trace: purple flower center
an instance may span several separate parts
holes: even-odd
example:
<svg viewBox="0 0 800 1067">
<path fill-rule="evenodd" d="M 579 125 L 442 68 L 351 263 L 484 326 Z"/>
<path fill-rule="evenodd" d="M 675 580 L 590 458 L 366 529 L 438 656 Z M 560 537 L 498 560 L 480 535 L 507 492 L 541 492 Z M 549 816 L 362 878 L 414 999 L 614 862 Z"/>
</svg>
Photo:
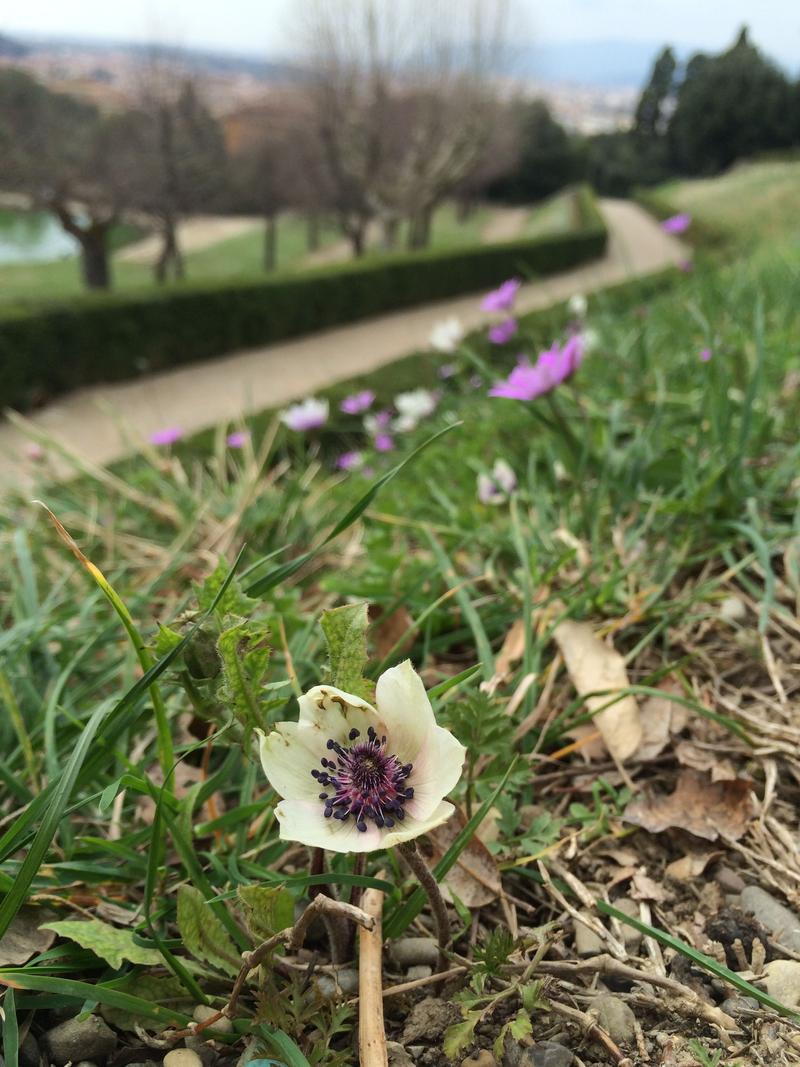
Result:
<svg viewBox="0 0 800 1067">
<path fill-rule="evenodd" d="M 367 832 L 367 818 L 372 820 L 378 828 L 391 827 L 405 818 L 404 805 L 414 796 L 414 789 L 406 786 L 406 781 L 413 769 L 412 763 L 401 764 L 397 756 L 386 752 L 386 737 L 378 737 L 373 727 L 369 727 L 366 741 L 359 741 L 360 732 L 353 728 L 348 736 L 353 745 L 344 746 L 333 739 L 327 740 L 327 749 L 335 755 L 335 759 L 324 758 L 320 761 L 324 770 L 313 769 L 310 773 L 323 788 L 318 797 L 324 804 L 324 816 L 344 822 L 352 815 L 360 832 Z"/>
</svg>

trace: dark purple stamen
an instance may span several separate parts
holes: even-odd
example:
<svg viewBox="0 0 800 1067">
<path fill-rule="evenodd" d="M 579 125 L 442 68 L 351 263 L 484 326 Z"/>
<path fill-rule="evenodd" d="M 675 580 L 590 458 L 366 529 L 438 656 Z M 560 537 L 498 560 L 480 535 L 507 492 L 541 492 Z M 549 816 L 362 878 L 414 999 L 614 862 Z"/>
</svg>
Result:
<svg viewBox="0 0 800 1067">
<path fill-rule="evenodd" d="M 337 762 L 323 757 L 320 762 L 326 771 L 312 770 L 311 774 L 319 785 L 331 791 L 319 793 L 319 799 L 324 802 L 324 817 L 337 819 L 343 823 L 353 814 L 358 831 L 367 832 L 367 818 L 372 820 L 378 828 L 390 828 L 406 817 L 404 807 L 414 794 L 413 788 L 409 787 L 406 780 L 413 770 L 412 763 L 402 765 L 397 757 L 385 751 L 386 735 L 379 738 L 373 726 L 367 729 L 367 740 L 345 747 L 333 739 L 327 741 L 326 748 L 338 756 Z M 352 743 L 360 737 L 360 731 L 351 728 L 348 737 Z"/>
</svg>

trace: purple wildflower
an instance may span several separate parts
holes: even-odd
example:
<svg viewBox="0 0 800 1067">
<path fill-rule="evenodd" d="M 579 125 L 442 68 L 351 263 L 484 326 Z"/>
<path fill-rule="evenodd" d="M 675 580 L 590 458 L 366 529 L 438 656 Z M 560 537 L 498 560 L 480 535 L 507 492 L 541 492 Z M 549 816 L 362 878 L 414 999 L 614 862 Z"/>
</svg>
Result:
<svg viewBox="0 0 800 1067">
<path fill-rule="evenodd" d="M 562 348 L 556 343 L 548 350 L 541 352 L 535 365 L 518 364 L 511 372 L 508 379 L 495 385 L 489 392 L 489 396 L 510 398 L 529 401 L 549 392 L 569 378 L 578 368 L 583 358 L 584 352 L 583 340 L 580 334 L 574 334 Z"/>
<path fill-rule="evenodd" d="M 500 285 L 497 289 L 492 291 L 485 296 L 480 307 L 485 311 L 493 312 L 508 311 L 513 307 L 521 282 L 517 279 L 509 279 Z"/>
<path fill-rule="evenodd" d="M 683 234 L 691 226 L 692 219 L 690 214 L 683 212 L 665 219 L 661 224 L 662 230 L 666 233 L 676 235 Z"/>
<path fill-rule="evenodd" d="M 362 452 L 354 450 L 343 453 L 339 456 L 336 462 L 336 467 L 341 470 L 348 471 L 357 469 L 363 465 L 364 458 Z"/>
<path fill-rule="evenodd" d="M 483 384 L 483 380 L 481 376 L 477 374 L 475 374 L 470 377 L 469 382 L 470 387 L 474 390 L 480 389 Z"/>
<path fill-rule="evenodd" d="M 158 446 L 168 446 L 173 444 L 180 440 L 184 435 L 183 429 L 176 426 L 172 426 L 159 430 L 150 435 L 149 440 L 151 444 Z"/>
<path fill-rule="evenodd" d="M 685 259 L 680 261 L 677 265 L 679 270 L 684 273 L 692 273 L 694 269 L 694 262 L 690 259 Z"/>
<path fill-rule="evenodd" d="M 357 393 L 347 396 L 342 402 L 339 409 L 346 414 L 355 415 L 361 414 L 370 408 L 375 399 L 375 393 L 371 390 L 364 390 Z"/>
<path fill-rule="evenodd" d="M 516 319 L 509 317 L 503 321 L 490 327 L 488 334 L 488 339 L 492 344 L 501 345 L 505 344 L 517 333 L 518 325 Z"/>
<path fill-rule="evenodd" d="M 479 474 L 477 481 L 478 497 L 481 503 L 491 505 L 503 503 L 517 488 L 517 479 L 515 473 L 506 461 L 498 458 L 489 474 L 483 473 Z"/>
<path fill-rule="evenodd" d="M 236 449 L 242 449 L 250 439 L 250 435 L 249 431 L 234 431 L 227 436 L 226 443 L 229 448 Z"/>
<path fill-rule="evenodd" d="M 445 380 L 454 376 L 457 372 L 458 368 L 456 364 L 452 363 L 447 363 L 440 366 L 437 373 L 440 379 Z"/>
<path fill-rule="evenodd" d="M 374 439 L 374 444 L 376 451 L 383 453 L 394 450 L 395 446 L 393 437 L 391 435 L 384 433 L 378 433 Z"/>
<path fill-rule="evenodd" d="M 709 362 L 712 358 L 712 352 L 710 348 L 706 347 L 701 350 L 700 355 L 700 360 L 704 362 Z"/>
</svg>

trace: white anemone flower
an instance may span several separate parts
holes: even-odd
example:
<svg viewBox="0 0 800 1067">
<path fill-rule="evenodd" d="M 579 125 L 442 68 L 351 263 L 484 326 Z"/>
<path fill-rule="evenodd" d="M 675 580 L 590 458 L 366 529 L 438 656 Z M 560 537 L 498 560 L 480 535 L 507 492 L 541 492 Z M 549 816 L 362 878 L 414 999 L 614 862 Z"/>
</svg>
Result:
<svg viewBox="0 0 800 1067">
<path fill-rule="evenodd" d="M 301 402 L 290 406 L 280 415 L 281 421 L 289 428 L 298 432 L 303 432 L 321 427 L 327 422 L 329 414 L 329 400 L 309 397 Z"/>
<path fill-rule="evenodd" d="M 465 330 L 460 320 L 455 316 L 451 316 L 436 323 L 431 330 L 429 341 L 431 347 L 440 352 L 451 353 L 457 349 L 465 335 Z"/>
<path fill-rule="evenodd" d="M 414 429 L 422 419 L 433 413 L 438 403 L 438 398 L 435 393 L 423 388 L 420 388 L 396 395 L 394 403 L 399 415 L 392 425 L 395 430 L 402 432 Z"/>
<path fill-rule="evenodd" d="M 489 505 L 496 505 L 504 503 L 517 487 L 517 479 L 513 470 L 505 460 L 497 459 L 490 474 L 483 473 L 479 474 L 477 479 L 478 497 L 481 503 Z"/>
<path fill-rule="evenodd" d="M 568 303 L 568 307 L 571 314 L 576 318 L 580 320 L 584 319 L 586 315 L 588 304 L 587 299 L 582 293 L 575 293 L 570 299 Z"/>
<path fill-rule="evenodd" d="M 424 685 L 408 660 L 382 674 L 376 684 L 376 708 L 360 698 L 328 685 L 318 685 L 299 698 L 299 722 L 280 722 L 269 735 L 259 731 L 261 763 L 270 783 L 282 799 L 275 809 L 282 839 L 337 852 L 368 852 L 394 846 L 412 839 L 447 821 L 455 809 L 443 799 L 460 779 L 466 750 L 449 731 L 437 725 Z"/>
</svg>

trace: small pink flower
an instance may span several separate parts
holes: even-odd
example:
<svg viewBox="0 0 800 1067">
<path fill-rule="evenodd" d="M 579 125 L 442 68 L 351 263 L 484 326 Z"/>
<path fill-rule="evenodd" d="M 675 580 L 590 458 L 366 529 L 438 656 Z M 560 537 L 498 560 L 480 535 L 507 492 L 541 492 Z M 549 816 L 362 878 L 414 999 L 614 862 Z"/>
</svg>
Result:
<svg viewBox="0 0 800 1067">
<path fill-rule="evenodd" d="M 363 465 L 364 459 L 363 453 L 359 451 L 353 450 L 341 454 L 336 461 L 336 468 L 347 471 L 357 469 Z"/>
<path fill-rule="evenodd" d="M 485 296 L 481 304 L 482 310 L 493 312 L 510 310 L 514 303 L 521 284 L 519 279 L 509 279 L 500 285 L 497 289 L 492 291 Z"/>
<path fill-rule="evenodd" d="M 679 270 L 684 273 L 688 274 L 693 272 L 694 268 L 694 262 L 690 259 L 684 259 L 677 264 Z"/>
<path fill-rule="evenodd" d="M 493 325 L 488 332 L 488 339 L 492 344 L 503 345 L 507 343 L 517 332 L 518 326 L 517 321 L 512 317 L 509 318 L 500 323 Z"/>
<path fill-rule="evenodd" d="M 376 451 L 383 453 L 392 451 L 395 447 L 394 439 L 391 435 L 384 433 L 378 433 L 374 439 L 374 444 Z"/>
<path fill-rule="evenodd" d="M 281 421 L 290 429 L 297 432 L 303 432 L 319 428 L 327 422 L 329 413 L 329 403 L 327 399 L 320 400 L 310 397 L 299 403 L 292 405 L 281 414 Z"/>
<path fill-rule="evenodd" d="M 445 380 L 453 377 L 457 372 L 457 365 L 453 363 L 448 363 L 440 366 L 437 373 L 440 379 Z"/>
<path fill-rule="evenodd" d="M 233 449 L 242 449 L 249 440 L 250 439 L 250 435 L 249 431 L 236 431 L 229 434 L 226 439 L 226 444 Z"/>
<path fill-rule="evenodd" d="M 691 225 L 692 219 L 690 214 L 683 212 L 670 217 L 664 220 L 661 224 L 661 228 L 665 233 L 677 235 L 686 232 Z"/>
<path fill-rule="evenodd" d="M 183 429 L 176 426 L 162 429 L 151 434 L 149 440 L 151 444 L 158 446 L 169 446 L 180 440 L 184 435 Z"/>
<path fill-rule="evenodd" d="M 520 363 L 513 369 L 506 380 L 496 384 L 489 392 L 490 397 L 503 397 L 529 401 L 549 392 L 569 378 L 579 367 L 584 355 L 583 339 L 580 334 L 573 334 L 562 348 L 556 343 L 548 350 L 541 352 L 537 361 L 533 366 Z"/>
<path fill-rule="evenodd" d="M 375 399 L 375 393 L 370 390 L 363 390 L 363 391 L 347 396 L 342 402 L 339 409 L 346 414 L 355 415 L 361 414 L 370 408 Z"/>
<path fill-rule="evenodd" d="M 41 462 L 45 457 L 45 451 L 41 445 L 36 442 L 30 441 L 24 447 L 24 454 L 26 458 L 34 462 Z"/>
<path fill-rule="evenodd" d="M 701 350 L 700 355 L 700 360 L 704 362 L 709 362 L 712 358 L 712 352 L 710 348 L 706 347 Z"/>
<path fill-rule="evenodd" d="M 483 380 L 480 375 L 475 374 L 470 377 L 469 382 L 470 387 L 474 390 L 480 389 L 483 384 Z"/>
</svg>

